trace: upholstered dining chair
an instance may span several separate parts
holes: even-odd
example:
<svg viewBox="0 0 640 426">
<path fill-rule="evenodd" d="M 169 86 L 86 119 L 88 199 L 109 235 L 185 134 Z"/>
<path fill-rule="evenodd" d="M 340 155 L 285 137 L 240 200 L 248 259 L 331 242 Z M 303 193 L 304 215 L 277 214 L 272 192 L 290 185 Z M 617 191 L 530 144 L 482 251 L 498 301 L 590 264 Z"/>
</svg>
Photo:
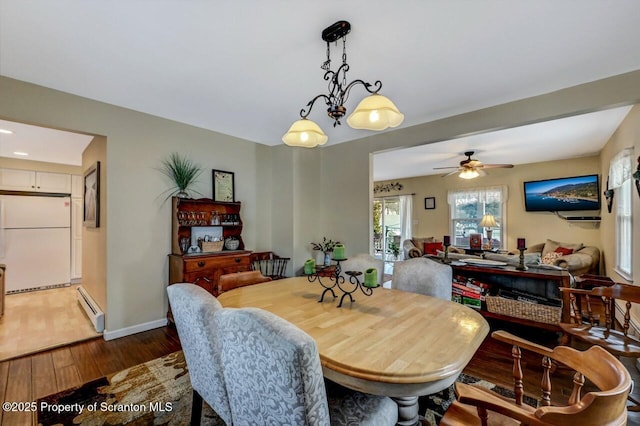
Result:
<svg viewBox="0 0 640 426">
<path fill-rule="evenodd" d="M 435 297 L 447 300 L 451 300 L 452 284 L 452 268 L 435 260 L 420 257 L 394 263 L 394 270 L 391 284 L 391 288 Z"/>
<path fill-rule="evenodd" d="M 260 271 L 245 271 L 220 275 L 215 294 L 220 294 L 227 291 L 240 287 L 262 283 L 272 281 L 272 278 L 264 276 Z"/>
<path fill-rule="evenodd" d="M 183 283 L 169 285 L 167 291 L 174 319 L 187 365 L 193 390 L 193 399 L 191 417 L 191 425 L 200 425 L 203 398 L 226 424 L 232 424 L 231 411 L 229 405 L 223 374 L 220 366 L 217 335 L 214 320 L 214 313 L 223 309 L 220 303 L 207 291 L 196 285 Z"/>
<path fill-rule="evenodd" d="M 341 274 L 348 283 L 350 277 L 344 273 L 347 271 L 353 271 L 362 272 L 362 275 L 357 278 L 363 283 L 364 278 L 364 274 L 367 269 L 374 268 L 377 270 L 378 285 L 382 285 L 384 277 L 384 261 L 381 259 L 377 259 L 369 254 L 365 253 L 361 253 L 350 257 L 341 263 Z"/>
<path fill-rule="evenodd" d="M 593 346 L 584 352 L 565 346 L 557 346 L 553 350 L 502 331 L 492 333 L 493 338 L 512 345 L 514 392 L 516 398 L 506 398 L 485 388 L 461 383 L 455 383 L 457 400 L 450 405 L 440 423 L 441 426 L 478 425 L 544 425 L 567 426 L 571 425 L 590 426 L 621 426 L 627 424 L 626 399 L 631 387 L 631 376 L 623 364 L 611 354 L 599 346 Z M 521 363 L 522 350 L 530 351 L 541 356 L 542 361 L 542 374 L 540 389 L 540 398 L 535 408 L 524 403 L 524 386 L 523 367 Z M 576 372 L 573 378 L 571 395 L 552 399 L 551 372 L 556 364 L 561 364 Z M 551 405 L 559 399 L 568 401 L 562 405 Z"/>
<path fill-rule="evenodd" d="M 326 389 L 316 343 L 308 334 L 289 322 L 269 312 L 256 308 L 225 309 L 215 314 L 215 322 L 219 331 L 222 367 L 229 397 L 233 425 L 285 424 L 290 425 L 345 425 L 349 424 L 368 425 L 396 425 L 399 406 L 388 397 L 369 395 L 350 391 L 327 397 Z"/>
</svg>

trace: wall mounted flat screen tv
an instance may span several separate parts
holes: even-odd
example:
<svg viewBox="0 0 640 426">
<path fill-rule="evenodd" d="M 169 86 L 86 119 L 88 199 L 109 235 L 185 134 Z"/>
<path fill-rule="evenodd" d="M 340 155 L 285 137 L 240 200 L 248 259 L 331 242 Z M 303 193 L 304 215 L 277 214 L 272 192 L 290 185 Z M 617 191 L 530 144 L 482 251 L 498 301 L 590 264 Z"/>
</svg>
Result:
<svg viewBox="0 0 640 426">
<path fill-rule="evenodd" d="M 600 196 L 598 175 L 594 175 L 578 176 L 544 180 L 524 182 L 525 209 L 530 212 L 537 211 L 567 211 L 590 210 L 600 210 Z"/>
</svg>

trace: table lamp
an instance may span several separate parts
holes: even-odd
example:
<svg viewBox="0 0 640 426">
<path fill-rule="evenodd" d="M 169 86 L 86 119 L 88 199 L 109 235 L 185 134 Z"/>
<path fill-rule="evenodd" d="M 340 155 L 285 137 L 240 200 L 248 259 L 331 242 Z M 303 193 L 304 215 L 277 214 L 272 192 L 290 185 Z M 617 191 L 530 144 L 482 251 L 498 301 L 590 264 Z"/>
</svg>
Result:
<svg viewBox="0 0 640 426">
<path fill-rule="evenodd" d="M 480 226 L 486 229 L 487 239 L 488 237 L 489 242 L 489 246 L 491 246 L 492 238 L 492 231 L 491 227 L 496 227 L 497 225 L 496 221 L 493 215 L 489 214 L 485 214 L 481 220 L 479 224 L 479 226 Z"/>
</svg>

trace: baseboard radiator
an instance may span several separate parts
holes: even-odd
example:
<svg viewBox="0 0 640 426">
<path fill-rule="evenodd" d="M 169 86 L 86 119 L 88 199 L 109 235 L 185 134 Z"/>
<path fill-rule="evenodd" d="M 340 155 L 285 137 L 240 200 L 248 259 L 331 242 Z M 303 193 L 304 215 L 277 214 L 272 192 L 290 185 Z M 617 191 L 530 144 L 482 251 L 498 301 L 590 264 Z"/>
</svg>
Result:
<svg viewBox="0 0 640 426">
<path fill-rule="evenodd" d="M 100 309 L 96 303 L 86 291 L 82 286 L 78 286 L 77 291 L 77 298 L 78 302 L 82 307 L 94 326 L 95 330 L 100 333 L 104 331 L 104 313 Z"/>
</svg>

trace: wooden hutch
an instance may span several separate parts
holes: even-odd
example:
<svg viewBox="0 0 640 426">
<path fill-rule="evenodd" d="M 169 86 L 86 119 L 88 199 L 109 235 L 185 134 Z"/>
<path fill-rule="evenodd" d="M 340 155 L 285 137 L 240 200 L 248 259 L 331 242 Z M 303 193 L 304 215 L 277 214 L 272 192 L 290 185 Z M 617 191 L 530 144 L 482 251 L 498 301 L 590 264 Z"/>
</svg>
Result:
<svg viewBox="0 0 640 426">
<path fill-rule="evenodd" d="M 217 297 L 218 278 L 224 274 L 251 270 L 250 256 L 251 252 L 245 250 L 242 238 L 242 222 L 240 214 L 241 202 L 217 202 L 210 199 L 193 199 L 172 197 L 172 216 L 171 251 L 169 258 L 169 285 L 181 282 L 189 282 L 200 286 Z"/>
</svg>

